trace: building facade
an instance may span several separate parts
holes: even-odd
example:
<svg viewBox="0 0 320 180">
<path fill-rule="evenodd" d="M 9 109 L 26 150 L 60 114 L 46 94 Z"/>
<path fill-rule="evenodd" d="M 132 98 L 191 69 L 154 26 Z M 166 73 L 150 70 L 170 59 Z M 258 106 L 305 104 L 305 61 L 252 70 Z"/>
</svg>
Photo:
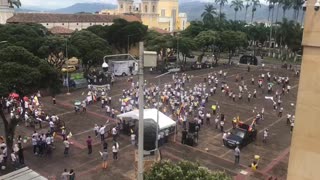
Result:
<svg viewBox="0 0 320 180">
<path fill-rule="evenodd" d="M 141 18 L 142 23 L 146 25 L 150 28 L 158 28 L 169 32 L 173 32 L 183 30 L 187 28 L 189 24 L 187 20 L 187 13 L 179 13 L 179 5 L 178 0 L 143 0 L 139 3 L 136 3 L 132 0 L 118 0 L 118 8 L 115 10 L 104 10 L 99 13 L 102 14 L 138 14 Z"/>
<path fill-rule="evenodd" d="M 301 69 L 301 77 L 300 77 L 296 111 L 296 120 L 294 127 L 291 145 L 287 180 L 316 180 L 320 179 L 319 169 L 320 155 L 320 129 L 319 131 L 320 123 L 320 106 L 319 102 L 320 96 L 320 81 L 319 83 L 320 73 L 320 12 L 319 7 L 317 10 L 316 0 L 308 0 L 307 3 L 304 24 L 303 43 L 303 55 Z"/>
<path fill-rule="evenodd" d="M 14 15 L 14 10 L 13 8 L 9 8 L 9 5 L 8 0 L 0 0 L 0 24 L 5 24 L 7 19 L 8 19 Z"/>
</svg>

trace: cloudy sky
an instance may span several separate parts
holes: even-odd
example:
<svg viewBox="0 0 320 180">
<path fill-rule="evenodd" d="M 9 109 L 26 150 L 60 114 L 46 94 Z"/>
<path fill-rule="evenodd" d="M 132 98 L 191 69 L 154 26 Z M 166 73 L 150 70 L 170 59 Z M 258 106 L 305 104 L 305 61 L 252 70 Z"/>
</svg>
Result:
<svg viewBox="0 0 320 180">
<path fill-rule="evenodd" d="M 83 3 L 92 2 L 107 3 L 116 4 L 117 0 L 20 0 L 22 4 L 22 8 L 27 7 L 41 7 L 45 9 L 55 9 L 60 8 L 67 7 L 76 3 Z M 213 2 L 213 0 L 200 0 L 198 1 L 209 2 Z M 181 2 L 190 1 L 192 0 L 179 0 Z M 262 3 L 266 1 L 265 0 L 261 0 Z M 134 0 L 137 2 L 140 0 Z M 199 0 L 195 0 L 193 1 L 197 1 Z M 230 1 L 232 0 L 228 0 Z"/>
<path fill-rule="evenodd" d="M 72 5 L 76 3 L 96 2 L 105 3 L 110 3 L 115 4 L 116 2 L 116 0 L 20 0 L 22 4 L 22 9 L 24 5 L 27 6 L 33 6 L 42 7 L 46 9 L 53 9 L 66 7 Z"/>
</svg>

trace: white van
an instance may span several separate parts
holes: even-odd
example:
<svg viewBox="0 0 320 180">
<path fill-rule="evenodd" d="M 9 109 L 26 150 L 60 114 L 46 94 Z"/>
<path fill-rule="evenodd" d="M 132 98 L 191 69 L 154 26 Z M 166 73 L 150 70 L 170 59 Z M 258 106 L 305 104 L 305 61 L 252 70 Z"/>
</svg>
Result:
<svg viewBox="0 0 320 180">
<path fill-rule="evenodd" d="M 111 61 L 109 65 L 111 73 L 114 73 L 114 75 L 119 76 L 124 76 L 137 75 L 138 65 L 137 61 L 133 60 L 129 60 L 127 61 Z"/>
</svg>

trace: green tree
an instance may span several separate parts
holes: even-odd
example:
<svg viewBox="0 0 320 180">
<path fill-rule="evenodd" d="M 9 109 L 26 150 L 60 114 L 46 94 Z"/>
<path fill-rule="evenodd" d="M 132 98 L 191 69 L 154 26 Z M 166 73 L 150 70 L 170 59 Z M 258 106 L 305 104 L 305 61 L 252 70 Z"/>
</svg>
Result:
<svg viewBox="0 0 320 180">
<path fill-rule="evenodd" d="M 258 0 L 253 0 L 252 3 L 252 10 L 251 23 L 253 23 L 254 15 L 257 9 L 257 7 L 261 7 L 260 1 Z"/>
<path fill-rule="evenodd" d="M 40 89 L 44 89 L 49 88 L 53 92 L 57 92 L 61 84 L 57 71 L 44 61 L 35 56 L 22 47 L 13 46 L 9 46 L 0 50 L 0 83 L 1 81 L 0 94 L 2 96 L 8 96 L 11 92 L 15 92 L 19 94 L 21 99 L 26 95 L 30 95 Z M 5 131 L 5 136 L 8 149 L 8 155 L 12 152 L 13 141 L 15 132 L 15 128 L 20 121 L 20 117 L 9 118 L 4 114 L 3 109 L 3 104 L 0 103 L 0 116 L 3 122 Z M 23 115 L 25 110 L 23 108 Z"/>
<path fill-rule="evenodd" d="M 246 46 L 247 42 L 247 37 L 245 33 L 238 31 L 224 31 L 220 33 L 221 43 L 223 48 L 227 50 L 229 55 L 229 64 L 231 63 L 231 59 L 236 49 L 242 47 Z"/>
<path fill-rule="evenodd" d="M 280 3 L 281 1 L 283 12 L 283 18 L 286 18 L 286 11 L 290 9 L 292 6 L 292 2 L 293 4 L 292 0 L 281 0 Z"/>
<path fill-rule="evenodd" d="M 66 52 L 68 49 L 68 57 L 78 56 L 79 54 L 78 50 L 72 45 L 73 44 L 68 43 L 68 38 L 66 38 L 59 36 L 47 36 L 38 51 L 39 57 L 47 60 L 49 64 L 50 64 L 58 70 L 60 71 L 65 63 L 66 59 Z"/>
<path fill-rule="evenodd" d="M 211 24 L 213 20 L 215 15 L 217 15 L 216 9 L 212 4 L 208 4 L 206 5 L 205 6 L 205 10 L 201 15 L 202 19 L 204 24 L 210 25 Z"/>
<path fill-rule="evenodd" d="M 215 3 L 219 5 L 219 18 L 220 22 L 222 18 L 222 7 L 229 2 L 227 1 L 229 0 L 215 0 Z"/>
<path fill-rule="evenodd" d="M 251 0 L 244 0 L 246 1 L 245 10 L 245 14 L 244 21 L 247 22 L 247 16 L 248 8 L 249 8 L 251 4 L 250 3 Z"/>
<path fill-rule="evenodd" d="M 107 39 L 108 35 L 109 26 L 95 25 L 93 26 L 91 26 L 86 29 L 87 30 L 95 34 L 104 39 Z"/>
<path fill-rule="evenodd" d="M 126 20 L 122 19 L 116 19 L 111 26 L 109 26 L 107 33 L 107 41 L 115 48 L 120 52 L 128 52 L 128 45 L 130 46 L 142 40 L 147 32 L 147 26 L 146 26 L 139 22 L 127 22 Z"/>
<path fill-rule="evenodd" d="M 215 171 L 211 171 L 204 167 L 203 167 L 196 163 L 194 163 L 187 161 L 182 161 L 175 164 L 170 161 L 162 161 L 155 163 L 151 168 L 151 169 L 144 173 L 144 179 L 149 180 L 194 180 L 198 179 L 217 180 L 231 180 L 232 178 L 224 173 L 225 172 Z"/>
<path fill-rule="evenodd" d="M 196 47 L 194 40 L 188 37 L 178 36 L 176 36 L 174 42 L 177 43 L 173 45 L 176 47 L 177 47 L 178 52 L 182 54 L 185 65 L 186 63 L 186 57 L 190 55 L 191 55 L 191 51 L 195 49 Z M 179 53 L 178 56 L 179 57 Z M 179 60 L 179 58 L 177 59 Z"/>
<path fill-rule="evenodd" d="M 145 38 L 145 45 L 146 49 L 152 51 L 156 51 L 158 55 L 159 53 L 162 61 L 167 59 L 167 49 L 173 48 L 174 46 L 174 40 L 172 36 L 170 35 L 165 35 L 158 33 L 154 31 L 148 31 L 148 32 Z"/>
<path fill-rule="evenodd" d="M 48 33 L 47 29 L 43 26 L 39 24 L 6 24 L 0 26 L 0 37 L 1 41 L 8 41 L 8 44 L 16 46 L 21 46 L 23 47 L 35 55 L 38 55 L 38 50 L 41 46 L 45 39 L 45 38 L 48 34 Z"/>
<path fill-rule="evenodd" d="M 240 9 L 240 11 L 244 8 L 243 1 L 241 0 L 234 0 L 232 1 L 231 2 L 230 8 L 231 7 L 233 7 L 235 12 L 234 20 L 236 20 L 238 10 L 239 11 Z"/>
<path fill-rule="evenodd" d="M 215 45 L 220 39 L 219 33 L 215 31 L 209 30 L 207 31 L 203 31 L 200 33 L 195 37 L 195 41 L 198 47 L 201 49 L 202 53 L 200 56 L 199 61 L 201 61 L 205 53 L 209 49 L 213 52 L 215 52 L 215 48 L 214 50 Z M 217 57 L 216 60 L 216 64 L 218 60 L 218 58 Z"/>
<path fill-rule="evenodd" d="M 111 53 L 111 48 L 106 40 L 103 39 L 89 31 L 85 30 L 80 30 L 82 31 L 75 32 L 70 38 L 70 44 L 76 48 L 77 48 L 82 64 L 85 68 L 85 72 L 86 72 L 93 66 L 99 65 L 100 66 L 103 62 L 103 56 L 107 55 Z"/>
<path fill-rule="evenodd" d="M 302 6 L 304 2 L 303 0 L 293 0 L 293 2 L 292 6 L 294 10 L 293 19 L 297 20 L 296 21 L 296 23 L 298 23 L 299 13 L 302 8 Z"/>
</svg>

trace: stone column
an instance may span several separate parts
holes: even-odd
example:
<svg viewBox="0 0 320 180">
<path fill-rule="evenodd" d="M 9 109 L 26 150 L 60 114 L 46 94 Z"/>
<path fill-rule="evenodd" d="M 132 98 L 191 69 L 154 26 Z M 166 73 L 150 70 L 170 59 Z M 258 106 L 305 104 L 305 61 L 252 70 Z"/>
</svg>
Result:
<svg viewBox="0 0 320 180">
<path fill-rule="evenodd" d="M 14 12 L 14 9 L 13 8 L 9 8 L 8 0 L 0 0 L 0 24 L 5 24 L 7 20 L 8 19 L 13 16 Z"/>
<path fill-rule="evenodd" d="M 307 10 L 305 16 L 303 40 L 303 54 L 298 94 L 296 110 L 296 120 L 294 127 L 290 155 L 287 179 L 290 180 L 314 180 L 319 179 L 320 145 L 320 77 L 320 11 L 314 11 L 314 5 L 317 0 L 308 0 Z"/>
</svg>

